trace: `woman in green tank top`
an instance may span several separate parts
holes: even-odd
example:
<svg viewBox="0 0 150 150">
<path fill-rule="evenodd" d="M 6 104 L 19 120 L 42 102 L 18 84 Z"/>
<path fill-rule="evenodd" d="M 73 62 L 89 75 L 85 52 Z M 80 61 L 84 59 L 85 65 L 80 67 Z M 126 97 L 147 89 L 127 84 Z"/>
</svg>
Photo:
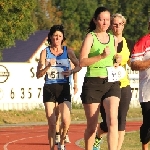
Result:
<svg viewBox="0 0 150 150">
<path fill-rule="evenodd" d="M 130 53 L 133 48 L 134 44 L 134 42 L 128 39 L 125 39 L 123 36 L 123 32 L 126 21 L 125 17 L 121 14 L 115 13 L 117 14 L 112 15 L 111 20 L 111 28 L 114 35 L 118 38 L 118 42 L 117 53 L 118 53 L 123 56 L 122 57 L 121 66 L 125 68 L 128 63 L 130 66 Z M 118 132 L 119 136 L 118 139 L 118 143 L 117 150 L 121 150 L 122 145 L 124 140 L 125 130 L 126 122 L 126 118 L 129 107 L 129 106 L 131 99 L 131 90 L 129 78 L 127 73 L 126 71 L 126 75 L 120 80 L 121 84 L 121 96 L 119 104 L 118 113 Z M 95 142 L 93 146 L 93 150 L 100 150 L 101 138 L 102 140 L 103 134 L 104 134 L 108 131 L 106 123 L 106 118 L 105 111 L 103 107 L 103 105 L 101 102 L 100 110 L 102 121 L 99 125 L 97 132 L 96 139 L 95 137 Z"/>
<path fill-rule="evenodd" d="M 105 109 L 108 129 L 108 150 L 116 150 L 118 143 L 118 118 L 117 120 L 118 112 L 118 108 L 120 97 L 120 81 L 112 82 L 108 82 L 108 76 L 107 67 L 113 67 L 114 63 L 114 59 L 116 61 L 116 65 L 119 65 L 121 61 L 121 57 L 116 54 L 117 42 L 117 38 L 113 35 L 106 33 L 110 25 L 110 13 L 106 7 L 100 7 L 95 10 L 94 16 L 89 24 L 88 33 L 85 38 L 82 45 L 80 55 L 80 67 L 87 67 L 87 71 L 85 76 L 83 85 L 82 90 L 81 97 L 84 108 L 87 121 L 87 127 L 85 131 L 84 137 L 85 143 L 85 150 L 91 150 L 93 147 L 96 131 L 98 121 L 99 111 L 101 100 L 103 100 L 103 104 Z M 105 97 L 105 99 L 102 98 Z"/>
</svg>

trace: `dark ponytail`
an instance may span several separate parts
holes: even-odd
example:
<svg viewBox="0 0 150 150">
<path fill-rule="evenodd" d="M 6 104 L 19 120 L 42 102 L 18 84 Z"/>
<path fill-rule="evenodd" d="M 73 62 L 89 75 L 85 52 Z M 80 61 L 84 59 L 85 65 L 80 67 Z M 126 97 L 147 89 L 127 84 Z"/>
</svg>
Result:
<svg viewBox="0 0 150 150">
<path fill-rule="evenodd" d="M 107 8 L 103 7 L 98 7 L 95 11 L 95 12 L 92 19 L 91 20 L 89 24 L 89 26 L 87 30 L 88 33 L 91 32 L 96 29 L 96 26 L 93 19 L 95 19 L 96 20 L 98 16 L 101 12 L 105 12 L 106 11 L 110 12 Z"/>
</svg>

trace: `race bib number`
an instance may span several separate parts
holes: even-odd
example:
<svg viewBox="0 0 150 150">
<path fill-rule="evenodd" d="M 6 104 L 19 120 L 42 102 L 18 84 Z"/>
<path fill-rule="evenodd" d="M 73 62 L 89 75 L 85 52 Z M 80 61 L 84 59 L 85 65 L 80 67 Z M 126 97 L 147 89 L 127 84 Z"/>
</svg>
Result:
<svg viewBox="0 0 150 150">
<path fill-rule="evenodd" d="M 118 81 L 123 78 L 126 74 L 126 72 L 124 68 L 120 66 L 116 68 L 114 67 L 107 67 L 108 77 L 108 82 L 113 82 Z"/>
<path fill-rule="evenodd" d="M 54 79 L 52 80 L 60 79 L 64 79 L 64 75 L 62 75 L 62 72 L 66 70 L 64 69 L 67 68 L 62 66 L 61 68 L 60 66 L 58 67 L 54 66 L 56 67 L 50 67 L 50 68 L 47 73 L 48 75 L 48 79 Z"/>
</svg>

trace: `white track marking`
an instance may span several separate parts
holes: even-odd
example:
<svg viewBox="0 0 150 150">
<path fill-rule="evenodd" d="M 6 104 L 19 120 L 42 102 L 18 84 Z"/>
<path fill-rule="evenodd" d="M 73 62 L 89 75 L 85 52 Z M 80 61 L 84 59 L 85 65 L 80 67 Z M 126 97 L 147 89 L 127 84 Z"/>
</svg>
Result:
<svg viewBox="0 0 150 150">
<path fill-rule="evenodd" d="M 37 138 L 42 137 L 47 135 L 39 135 L 37 136 L 31 137 L 23 138 L 15 140 L 12 141 L 5 144 L 3 148 L 5 149 L 3 150 L 8 150 L 8 148 L 7 148 L 9 144 L 15 143 L 16 142 L 21 141 L 26 139 Z"/>
</svg>

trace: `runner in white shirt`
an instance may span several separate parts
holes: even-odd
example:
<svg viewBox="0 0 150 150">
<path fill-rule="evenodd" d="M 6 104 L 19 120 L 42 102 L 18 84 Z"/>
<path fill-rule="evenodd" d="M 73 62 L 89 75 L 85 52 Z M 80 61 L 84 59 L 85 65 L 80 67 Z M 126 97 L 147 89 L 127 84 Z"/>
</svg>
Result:
<svg viewBox="0 0 150 150">
<path fill-rule="evenodd" d="M 141 105 L 143 118 L 143 123 L 140 129 L 140 137 L 142 144 L 142 150 L 148 150 L 148 143 L 150 140 L 150 88 L 149 90 L 150 86 L 150 33 L 148 33 L 148 34 L 139 39 L 135 45 L 132 53 L 131 66 L 132 70 L 140 71 L 139 72 L 139 100 Z M 148 28 L 150 31 L 150 19 L 149 22 L 149 28 Z"/>
</svg>

